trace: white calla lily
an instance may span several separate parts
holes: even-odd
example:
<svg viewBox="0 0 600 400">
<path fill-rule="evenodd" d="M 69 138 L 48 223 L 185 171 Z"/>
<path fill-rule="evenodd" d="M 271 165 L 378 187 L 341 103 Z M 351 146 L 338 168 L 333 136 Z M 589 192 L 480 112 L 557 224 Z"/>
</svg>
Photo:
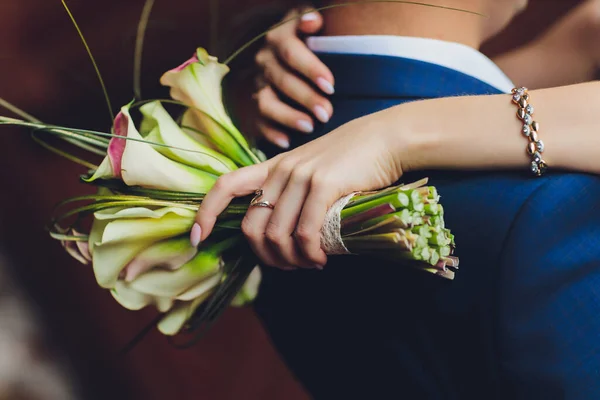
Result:
<svg viewBox="0 0 600 400">
<path fill-rule="evenodd" d="M 191 288 L 177 297 L 177 300 L 187 301 L 191 301 L 201 296 L 204 296 L 208 293 L 212 292 L 221 281 L 223 278 L 223 273 L 218 273 L 211 277 L 202 281 Z"/>
<path fill-rule="evenodd" d="M 139 186 L 148 188 L 195 193 L 207 193 L 216 181 L 217 176 L 208 172 L 200 170 L 170 159 L 156 150 L 152 144 L 148 143 L 137 130 L 129 112 L 130 105 L 125 105 L 115 120 L 115 134 L 128 139 L 113 138 L 109 144 L 108 155 L 92 176 L 85 181 L 92 182 L 98 179 L 120 178 L 129 186 Z"/>
<path fill-rule="evenodd" d="M 152 296 L 147 295 L 131 289 L 127 283 L 122 281 L 117 281 L 113 289 L 110 290 L 111 294 L 120 305 L 127 309 L 132 310 L 140 310 L 148 305 L 152 304 L 153 300 Z"/>
<path fill-rule="evenodd" d="M 161 78 L 161 83 L 171 88 L 170 94 L 173 99 L 180 101 L 191 108 L 186 112 L 182 126 L 191 128 L 208 136 L 222 152 L 240 165 L 247 166 L 255 163 L 247 141 L 235 126 L 226 111 L 223 103 L 222 90 L 222 80 L 229 71 L 229 67 L 218 62 L 217 58 L 208 55 L 205 49 L 199 48 L 194 56 L 179 67 L 165 73 Z"/>
<path fill-rule="evenodd" d="M 140 207 L 134 208 L 105 210 L 95 213 L 95 220 L 90 235 L 90 244 L 93 260 L 93 267 L 97 282 L 101 287 L 110 288 L 114 287 L 123 268 L 135 258 L 141 252 L 157 242 L 188 233 L 194 222 L 195 213 L 190 210 L 174 207 L 167 207 L 156 210 Z"/>
<path fill-rule="evenodd" d="M 158 311 L 163 312 L 167 312 L 173 307 L 174 299 L 165 297 L 157 297 L 141 293 L 131 288 L 129 284 L 120 280 L 116 283 L 114 288 L 110 290 L 111 294 L 120 305 L 127 309 L 135 311 L 143 308 L 149 305 L 155 305 Z"/>
<path fill-rule="evenodd" d="M 225 110 L 222 94 L 222 82 L 224 78 L 230 71 L 229 67 L 218 62 L 217 58 L 209 55 L 205 49 L 198 48 L 195 55 L 189 60 L 180 66 L 163 74 L 160 83 L 171 88 L 170 94 L 172 98 L 198 110 L 210 117 L 226 128 L 232 127 L 233 123 Z"/>
<path fill-rule="evenodd" d="M 173 336 L 179 333 L 198 307 L 207 299 L 211 292 L 210 292 L 189 302 L 181 302 L 175 305 L 171 311 L 158 323 L 158 328 L 161 333 L 168 336 Z"/>
<path fill-rule="evenodd" d="M 138 276 L 153 268 L 159 268 L 169 270 L 176 270 L 189 261 L 196 255 L 198 249 L 191 245 L 188 235 L 181 237 L 162 241 L 152 245 L 141 252 L 127 265 L 123 271 L 124 279 L 127 282 L 131 282 Z"/>
<path fill-rule="evenodd" d="M 201 251 L 190 261 L 174 271 L 170 271 L 159 269 L 153 269 L 141 275 L 130 283 L 131 287 L 140 292 L 155 296 L 166 297 L 177 297 L 184 293 L 203 281 L 221 272 L 223 264 L 220 255 L 209 251 Z"/>
<path fill-rule="evenodd" d="M 181 129 L 164 108 L 160 102 L 156 101 L 143 105 L 140 110 L 144 117 L 140 130 L 145 136 L 148 141 L 163 144 L 170 147 L 155 146 L 156 150 L 170 159 L 215 175 L 221 175 L 237 169 L 236 165 L 233 161 L 219 153 L 203 145 L 188 135 Z"/>
</svg>

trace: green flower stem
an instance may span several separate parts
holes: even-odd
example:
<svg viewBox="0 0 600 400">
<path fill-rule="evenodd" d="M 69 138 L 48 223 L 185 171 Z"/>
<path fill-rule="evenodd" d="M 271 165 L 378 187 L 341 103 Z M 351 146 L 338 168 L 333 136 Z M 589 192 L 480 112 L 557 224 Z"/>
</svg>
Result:
<svg viewBox="0 0 600 400">
<path fill-rule="evenodd" d="M 424 206 L 424 210 L 425 214 L 434 216 L 440 214 L 440 208 L 439 204 L 435 203 L 430 203 L 432 204 L 425 204 Z"/>
<path fill-rule="evenodd" d="M 397 232 L 393 233 L 369 235 L 354 237 L 349 237 L 344 240 L 345 245 L 351 250 L 359 251 L 362 250 L 370 251 L 375 250 L 399 249 L 410 252 L 411 248 L 406 238 Z"/>
<path fill-rule="evenodd" d="M 344 238 L 349 236 L 362 235 L 368 233 L 376 233 L 395 230 L 396 229 L 407 229 L 411 225 L 401 220 L 403 219 L 395 215 L 388 215 L 375 224 L 362 224 L 358 226 L 354 226 L 350 228 L 342 230 L 342 235 Z"/>
<path fill-rule="evenodd" d="M 398 210 L 409 206 L 411 201 L 410 197 L 406 194 L 401 192 L 399 193 L 393 193 L 380 198 L 377 198 L 373 200 L 342 210 L 341 215 L 342 220 L 343 220 L 381 205 L 388 204 Z"/>
<path fill-rule="evenodd" d="M 341 224 L 341 228 L 343 229 L 352 227 L 372 219 L 380 217 L 384 217 L 397 210 L 390 204 L 386 203 L 366 210 L 344 219 L 342 219 Z"/>
<path fill-rule="evenodd" d="M 363 229 L 368 229 L 372 227 L 380 224 L 388 219 L 393 217 L 398 223 L 398 227 L 406 229 L 412 226 L 414 222 L 414 218 L 411 212 L 407 209 L 400 210 L 402 211 L 397 211 L 391 214 L 375 218 L 365 222 L 361 227 Z"/>
<path fill-rule="evenodd" d="M 430 245 L 443 246 L 448 246 L 451 242 L 450 238 L 447 235 L 443 230 L 435 229 L 430 229 L 430 233 L 429 242 Z"/>
<path fill-rule="evenodd" d="M 440 256 L 443 257 L 449 257 L 451 254 L 452 250 L 450 246 L 446 245 L 447 246 L 440 246 L 439 248 Z"/>
<path fill-rule="evenodd" d="M 226 251 L 231 249 L 236 246 L 242 241 L 243 237 L 240 235 L 235 235 L 231 237 L 217 243 L 208 245 L 200 245 L 198 249 L 202 252 L 209 252 L 216 255 L 222 255 Z"/>
</svg>

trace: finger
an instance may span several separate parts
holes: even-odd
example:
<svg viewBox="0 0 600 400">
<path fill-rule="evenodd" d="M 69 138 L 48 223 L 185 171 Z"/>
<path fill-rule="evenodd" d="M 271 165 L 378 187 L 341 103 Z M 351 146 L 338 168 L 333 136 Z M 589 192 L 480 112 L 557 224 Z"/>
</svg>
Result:
<svg viewBox="0 0 600 400">
<path fill-rule="evenodd" d="M 264 69 L 265 78 L 275 87 L 288 97 L 314 113 L 317 118 L 324 123 L 328 122 L 332 114 L 333 108 L 330 102 L 318 93 L 307 83 L 282 66 L 279 61 L 273 53 L 264 51 L 259 61 Z"/>
<path fill-rule="evenodd" d="M 295 237 L 298 244 L 305 257 L 316 264 L 324 266 L 327 260 L 327 256 L 321 248 L 321 231 L 327 211 L 332 204 L 337 200 L 335 193 L 330 190 L 332 187 L 321 178 L 312 179 L 310 190 L 303 207 L 295 233 Z"/>
<path fill-rule="evenodd" d="M 267 43 L 271 44 L 280 42 L 296 36 L 300 22 L 300 14 L 298 9 L 293 9 L 285 15 L 281 21 L 275 28 L 271 28 L 267 34 L 265 38 Z"/>
<path fill-rule="evenodd" d="M 267 41 L 272 47 L 276 49 L 278 54 L 291 69 L 298 72 L 305 77 L 316 84 L 324 93 L 331 95 L 334 91 L 334 78 L 332 73 L 328 67 L 313 53 L 303 41 L 298 38 L 298 32 L 307 29 L 309 33 L 313 33 L 320 29 L 322 25 L 322 18 L 320 14 L 315 12 L 301 15 L 299 23 L 297 19 L 299 14 L 296 9 L 284 17 L 284 21 L 289 21 L 277 28 L 267 34 Z"/>
<path fill-rule="evenodd" d="M 313 34 L 317 32 L 322 29 L 323 25 L 323 18 L 321 14 L 317 11 L 308 9 L 301 10 L 301 14 L 298 30 L 299 31 L 305 34 Z"/>
<path fill-rule="evenodd" d="M 312 118 L 300 111 L 281 101 L 277 95 L 269 85 L 257 93 L 255 97 L 257 102 L 258 108 L 261 116 L 288 127 L 292 129 L 300 131 L 304 133 L 312 133 L 314 129 Z"/>
<path fill-rule="evenodd" d="M 259 119 L 257 123 L 257 127 L 261 134 L 263 138 L 281 148 L 287 150 L 290 146 L 289 137 L 285 134 L 271 125 L 270 123 L 263 119 Z"/>
<path fill-rule="evenodd" d="M 280 255 L 280 257 L 290 265 L 307 268 L 321 267 L 306 259 L 296 244 L 293 236 L 304 203 L 310 186 L 310 175 L 305 168 L 295 168 L 292 173 L 288 184 L 278 200 L 277 206 L 272 214 L 266 229 L 266 237 L 272 247 L 276 249 Z"/>
<path fill-rule="evenodd" d="M 257 207 L 251 207 L 248 211 L 242 222 L 242 230 L 253 252 L 262 262 L 266 266 L 284 268 L 293 267 L 285 263 L 269 245 L 265 238 L 265 231 L 271 214 L 273 210 L 267 208 Z"/>
<path fill-rule="evenodd" d="M 196 226 L 192 229 L 191 240 L 193 245 L 197 246 L 199 242 L 206 239 L 212 231 L 218 217 L 226 208 L 233 198 L 248 195 L 253 193 L 262 186 L 268 175 L 269 171 L 270 162 L 268 161 L 263 163 L 240 169 L 220 177 L 211 190 L 207 193 L 202 202 L 196 215 Z"/>
<path fill-rule="evenodd" d="M 275 267 L 289 267 L 294 265 L 288 263 L 280 257 L 280 253 L 270 245 L 267 239 L 266 234 L 267 227 L 271 216 L 275 210 L 267 208 L 254 206 L 249 208 L 242 223 L 242 230 L 255 254 L 267 265 Z M 267 201 L 276 208 L 280 197 L 287 184 L 289 177 L 289 172 L 276 167 L 272 173 L 267 179 L 262 186 L 263 194 L 259 201 Z"/>
<path fill-rule="evenodd" d="M 332 95 L 335 91 L 334 86 L 334 78 L 332 73 L 328 67 L 308 48 L 305 42 L 296 37 L 281 42 L 274 46 L 278 55 L 291 70 L 296 71 L 317 85 L 321 91 L 328 95 Z"/>
</svg>

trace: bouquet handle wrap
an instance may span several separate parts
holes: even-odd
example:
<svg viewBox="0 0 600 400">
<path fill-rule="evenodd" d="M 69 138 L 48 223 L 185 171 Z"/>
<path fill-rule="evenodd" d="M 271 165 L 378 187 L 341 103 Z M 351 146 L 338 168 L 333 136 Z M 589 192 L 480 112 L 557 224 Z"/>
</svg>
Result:
<svg viewBox="0 0 600 400">
<path fill-rule="evenodd" d="M 341 234 L 341 212 L 349 202 L 358 192 L 354 192 L 341 198 L 332 205 L 327 212 L 324 223 L 321 229 L 321 247 L 327 255 L 338 255 L 351 254 L 343 242 Z"/>
</svg>

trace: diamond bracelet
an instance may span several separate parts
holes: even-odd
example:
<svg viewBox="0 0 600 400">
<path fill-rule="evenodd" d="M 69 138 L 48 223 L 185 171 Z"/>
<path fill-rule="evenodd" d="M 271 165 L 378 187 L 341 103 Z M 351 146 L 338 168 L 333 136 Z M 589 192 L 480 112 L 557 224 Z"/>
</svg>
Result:
<svg viewBox="0 0 600 400">
<path fill-rule="evenodd" d="M 542 154 L 545 148 L 543 141 L 539 139 L 538 133 L 540 127 L 539 123 L 533 120 L 534 107 L 529 102 L 530 96 L 526 87 L 512 89 L 512 100 L 519 108 L 516 115 L 523 124 L 522 133 L 528 140 L 528 144 L 526 149 L 527 154 L 531 156 L 532 160 L 530 167 L 531 172 L 536 176 L 542 176 L 546 171 L 548 167 L 546 163 L 542 158 Z"/>
</svg>

